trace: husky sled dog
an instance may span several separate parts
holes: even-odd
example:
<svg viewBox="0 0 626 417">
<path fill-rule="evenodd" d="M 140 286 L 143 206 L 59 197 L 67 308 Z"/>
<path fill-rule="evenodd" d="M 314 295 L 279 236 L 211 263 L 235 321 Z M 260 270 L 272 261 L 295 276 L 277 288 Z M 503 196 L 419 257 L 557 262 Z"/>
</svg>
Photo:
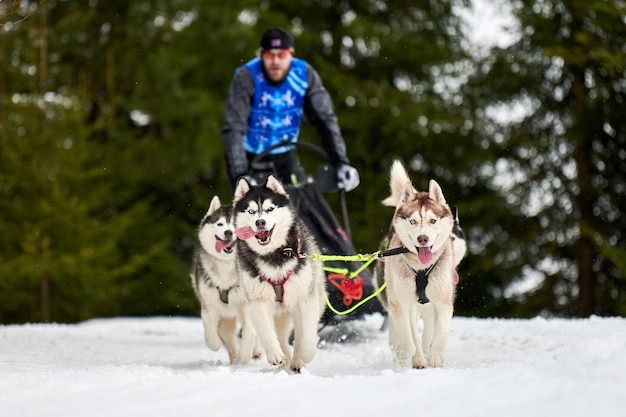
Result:
<svg viewBox="0 0 626 417">
<path fill-rule="evenodd" d="M 297 215 L 283 186 L 273 175 L 269 175 L 263 185 L 253 187 L 244 179 L 238 180 L 233 199 L 237 238 L 239 238 L 237 259 L 240 272 L 241 284 L 247 297 L 254 326 L 270 363 L 281 366 L 288 365 L 296 373 L 314 358 L 317 347 L 317 327 L 325 307 L 325 276 L 320 262 L 301 257 L 300 254 L 319 253 L 314 237 Z M 293 326 L 294 342 L 293 357 L 290 353 L 289 337 Z"/>
<path fill-rule="evenodd" d="M 227 350 L 231 364 L 246 364 L 253 356 L 260 357 L 260 353 L 254 351 L 256 338 L 247 315 L 246 301 L 240 286 L 236 266 L 236 241 L 231 205 L 221 205 L 219 197 L 214 196 L 206 214 L 200 223 L 197 230 L 196 243 L 190 275 L 193 288 L 201 306 L 201 314 L 206 344 L 212 350 L 216 351 L 223 345 Z M 238 350 L 237 344 L 237 332 L 241 324 L 242 341 Z"/>
<path fill-rule="evenodd" d="M 406 253 L 386 258 L 377 264 L 375 270 L 375 281 L 379 287 L 386 281 L 387 287 L 380 300 L 389 315 L 389 342 L 396 363 L 401 366 L 408 366 L 410 362 L 413 368 L 440 367 L 444 365 L 445 352 L 449 327 L 453 313 L 453 305 L 455 294 L 455 284 L 458 279 L 455 268 L 465 254 L 464 236 L 460 230 L 453 234 L 455 218 L 444 197 L 442 190 L 436 181 L 430 180 L 428 192 L 417 192 L 400 161 L 395 161 L 390 172 L 390 186 L 391 196 L 384 200 L 383 204 L 396 207 L 389 233 L 382 245 L 383 249 L 403 247 L 407 249 Z M 422 318 L 424 323 L 422 335 L 418 334 L 418 321 Z M 453 236 L 458 240 L 456 254 L 453 245 Z"/>
</svg>

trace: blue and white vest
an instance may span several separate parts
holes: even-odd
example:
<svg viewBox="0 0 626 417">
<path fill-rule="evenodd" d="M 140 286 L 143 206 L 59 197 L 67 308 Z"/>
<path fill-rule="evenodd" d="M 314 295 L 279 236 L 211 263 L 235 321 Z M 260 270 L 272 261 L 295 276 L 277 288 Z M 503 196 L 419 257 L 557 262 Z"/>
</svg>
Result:
<svg viewBox="0 0 626 417">
<path fill-rule="evenodd" d="M 262 70 L 262 62 L 260 58 L 255 58 L 244 65 L 252 74 L 255 86 L 255 93 L 252 98 L 251 111 L 248 121 L 248 132 L 244 136 L 244 147 L 246 151 L 257 154 L 278 143 L 285 140 L 295 143 L 298 138 L 303 110 L 303 102 L 308 86 L 306 66 L 306 61 L 299 59 L 292 59 L 290 69 L 284 82 L 279 85 L 271 85 L 266 78 Z M 284 153 L 291 148 L 285 147 L 280 147 L 270 152 L 274 154 Z"/>
</svg>

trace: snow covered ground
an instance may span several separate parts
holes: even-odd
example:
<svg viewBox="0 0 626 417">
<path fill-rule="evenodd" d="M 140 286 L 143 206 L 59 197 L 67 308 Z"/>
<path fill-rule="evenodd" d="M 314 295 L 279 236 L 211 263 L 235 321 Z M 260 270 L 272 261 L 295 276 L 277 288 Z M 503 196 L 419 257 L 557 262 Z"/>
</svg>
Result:
<svg viewBox="0 0 626 417">
<path fill-rule="evenodd" d="M 385 333 L 379 330 L 383 317 L 374 315 L 336 328 L 322 330 L 320 348 L 313 362 L 299 375 L 275 369 L 262 359 L 245 366 L 229 367 L 225 351 L 211 352 L 204 345 L 201 321 L 195 318 L 130 318 L 91 320 L 77 325 L 42 324 L 0 326 L 0 416 L 211 416 L 316 416 L 469 416 L 484 417 L 597 416 L 608 417 L 625 415 L 626 379 L 626 318 L 593 318 L 582 320 L 545 319 L 519 320 L 454 318 L 451 326 L 447 367 L 440 369 L 411 370 L 394 368 Z"/>
</svg>

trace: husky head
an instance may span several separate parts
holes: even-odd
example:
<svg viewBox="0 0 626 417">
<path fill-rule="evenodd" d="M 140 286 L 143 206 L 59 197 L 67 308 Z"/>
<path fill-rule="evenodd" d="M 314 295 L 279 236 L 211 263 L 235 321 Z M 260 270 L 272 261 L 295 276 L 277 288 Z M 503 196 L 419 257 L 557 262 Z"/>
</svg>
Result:
<svg viewBox="0 0 626 417">
<path fill-rule="evenodd" d="M 234 231 L 234 225 L 232 213 L 232 206 L 228 205 L 222 205 L 218 196 L 214 196 L 204 217 L 200 223 L 198 231 L 198 239 L 203 249 L 208 253 L 220 259 L 234 259 L 236 238 Z"/>
<path fill-rule="evenodd" d="M 270 174 L 264 184 L 259 186 L 252 186 L 242 177 L 237 183 L 233 199 L 235 217 L 236 233 L 238 238 L 245 241 L 256 252 L 262 254 L 270 253 L 285 244 L 287 236 L 295 221 L 295 216 L 285 189 L 276 177 Z"/>
<path fill-rule="evenodd" d="M 440 186 L 435 180 L 430 179 L 428 192 L 418 192 L 414 187 L 401 163 L 397 160 L 392 167 L 390 178 L 390 184 L 391 196 L 383 202 L 387 205 L 395 205 L 396 209 L 393 220 L 393 228 L 404 246 L 412 252 L 417 253 L 419 262 L 423 264 L 431 264 L 434 255 L 443 250 L 446 244 L 449 244 L 453 226 L 453 219 L 451 211 L 447 204 Z"/>
</svg>

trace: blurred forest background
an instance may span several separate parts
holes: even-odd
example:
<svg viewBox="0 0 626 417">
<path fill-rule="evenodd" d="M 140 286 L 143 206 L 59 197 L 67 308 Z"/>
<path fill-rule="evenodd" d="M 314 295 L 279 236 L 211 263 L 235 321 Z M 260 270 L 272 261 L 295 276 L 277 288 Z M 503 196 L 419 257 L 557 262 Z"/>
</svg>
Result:
<svg viewBox="0 0 626 417">
<path fill-rule="evenodd" d="M 196 315 L 198 310 L 188 277 L 195 230 L 213 195 L 230 200 L 220 135 L 223 104 L 234 69 L 254 56 L 264 29 L 279 25 L 294 33 L 297 55 L 315 65 L 332 97 L 353 164 L 361 173 L 361 185 L 347 196 L 354 243 L 359 252 L 372 253 L 386 233 L 393 211 L 379 203 L 387 194 L 387 172 L 393 159 L 400 159 L 409 167 L 417 189 L 426 189 L 430 177 L 439 181 L 450 204 L 458 205 L 470 252 L 460 267 L 456 315 L 486 317 L 626 315 L 626 218 L 621 210 L 626 206 L 626 4 L 625 0 L 502 0 L 491 2 L 514 16 L 509 32 L 497 31 L 489 46 L 474 44 L 464 18 L 473 7 L 469 0 L 384 1 L 198 0 L 0 0 L 0 324 L 39 321 L 73 322 L 90 318 L 124 315 Z M 318 143 L 315 133 L 306 125 L 300 140 Z M 328 195 L 331 206 L 337 208 L 337 196 Z"/>
</svg>

